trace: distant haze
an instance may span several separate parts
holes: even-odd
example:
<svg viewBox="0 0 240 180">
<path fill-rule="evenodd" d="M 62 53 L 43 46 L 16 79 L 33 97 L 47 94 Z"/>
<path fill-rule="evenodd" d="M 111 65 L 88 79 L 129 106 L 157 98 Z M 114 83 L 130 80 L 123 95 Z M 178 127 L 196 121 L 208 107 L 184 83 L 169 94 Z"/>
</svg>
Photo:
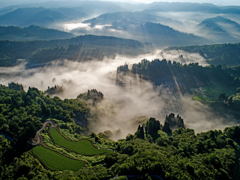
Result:
<svg viewBox="0 0 240 180">
<path fill-rule="evenodd" d="M 107 1 L 115 2 L 134 3 L 144 3 L 163 2 L 182 2 L 199 3 L 211 3 L 217 5 L 240 5 L 240 1 L 238 0 L 200 0 L 104 0 Z M 37 3 L 56 2 L 68 2 L 68 4 L 73 4 L 73 5 L 82 1 L 73 0 L 67 1 L 69 0 L 36 0 L 32 1 L 28 0 L 1 0 L 0 7 L 0 8 L 3 7 L 13 5 L 30 4 Z M 90 0 L 85 0 L 88 1 Z"/>
<path fill-rule="evenodd" d="M 183 2 L 198 3 L 210 3 L 218 5 L 240 5 L 240 4 L 239 0 L 229 0 L 231 1 L 227 0 L 133 0 L 131 1 L 144 3 L 160 2 Z"/>
</svg>

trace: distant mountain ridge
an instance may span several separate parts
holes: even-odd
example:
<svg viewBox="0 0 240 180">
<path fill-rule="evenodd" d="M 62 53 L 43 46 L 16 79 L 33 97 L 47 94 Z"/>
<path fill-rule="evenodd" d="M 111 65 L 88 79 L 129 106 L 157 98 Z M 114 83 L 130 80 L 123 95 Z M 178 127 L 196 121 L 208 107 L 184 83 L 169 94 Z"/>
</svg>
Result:
<svg viewBox="0 0 240 180">
<path fill-rule="evenodd" d="M 147 6 L 145 11 L 148 12 L 155 12 L 153 11 L 160 12 L 201 12 L 205 13 L 222 14 L 240 14 L 240 6 L 219 6 L 209 3 L 199 3 L 181 2 L 153 2 Z"/>
<path fill-rule="evenodd" d="M 224 32 L 226 31 L 222 29 L 218 23 L 222 23 L 229 24 L 236 27 L 236 28 L 240 30 L 240 25 L 234 21 L 231 20 L 223 17 L 221 16 L 216 16 L 218 17 L 210 18 L 206 19 L 199 24 L 198 27 L 201 27 L 205 29 L 208 29 L 219 32 Z"/>
<path fill-rule="evenodd" d="M 212 39 L 217 43 L 225 43 L 227 38 L 228 42 L 235 43 L 240 41 L 240 24 L 227 18 L 225 18 L 221 16 L 215 16 L 217 17 L 209 18 L 208 18 L 204 20 L 199 24 L 197 25 L 198 31 L 203 33 L 208 36 Z"/>
<path fill-rule="evenodd" d="M 30 40 L 44 40 L 61 39 L 65 39 L 74 37 L 74 35 L 70 33 L 65 32 L 53 29 L 49 29 L 33 25 L 30 26 L 25 28 L 22 28 L 14 26 L 10 26 L 4 27 L 5 26 L 0 26 L 0 39 L 5 40 L 17 41 Z"/>
<path fill-rule="evenodd" d="M 92 27 L 98 24 L 103 25 L 108 24 L 112 24 L 113 22 L 117 22 L 122 20 L 125 19 L 126 19 L 133 23 L 132 24 L 149 22 L 150 21 L 155 21 L 160 17 L 152 15 L 146 13 L 138 12 L 134 12 L 122 11 L 124 12 L 106 13 L 91 19 L 86 20 L 82 23 L 90 23 Z M 165 19 L 167 19 L 166 17 Z M 169 18 L 168 20 L 170 20 Z"/>
<path fill-rule="evenodd" d="M 25 4 L 25 7 L 37 7 L 41 6 L 47 8 L 55 8 L 64 7 L 68 8 L 77 7 L 82 7 L 85 12 L 89 12 L 90 14 L 94 12 L 100 14 L 106 13 L 107 12 L 112 13 L 110 12 L 127 11 L 140 11 L 145 10 L 149 12 L 151 11 L 176 12 L 186 12 L 195 11 L 208 13 L 221 14 L 221 13 L 228 14 L 240 14 L 240 6 L 220 6 L 209 3 L 203 3 L 181 2 L 155 2 L 147 4 L 141 3 L 134 4 L 130 3 L 122 2 L 116 2 L 92 1 L 71 1 L 71 0 L 67 2 L 65 1 L 58 1 L 57 4 L 52 1 L 37 3 L 34 2 L 29 4 Z M 9 12 L 13 6 L 6 6 L 0 10 L 0 15 L 2 9 L 2 12 Z M 24 6 L 19 4 L 20 5 L 15 5 L 15 8 L 19 8 Z"/>
<path fill-rule="evenodd" d="M 211 42 L 204 38 L 196 36 L 197 35 L 191 34 L 183 33 L 173 29 L 168 26 L 156 22 L 166 22 L 166 21 L 174 23 L 182 23 L 175 20 L 169 18 L 156 16 L 154 15 L 148 14 L 144 12 L 118 12 L 116 13 L 106 13 L 91 19 L 85 21 L 82 23 L 90 23 L 90 27 L 94 28 L 97 25 L 103 25 L 106 31 L 111 29 L 118 30 L 122 31 L 131 35 L 130 38 L 137 40 L 142 42 L 151 43 L 158 46 L 178 45 L 203 44 L 207 44 Z M 76 30 L 73 31 L 76 32 Z"/>
<path fill-rule="evenodd" d="M 19 8 L 13 11 L 7 13 L 0 16 L 0 25 L 5 26 L 13 25 L 16 26 L 25 27 L 30 25 L 34 25 L 43 26 L 45 27 L 53 23 L 61 22 L 62 21 L 66 21 L 78 18 L 78 19 L 87 16 L 85 12 L 79 12 L 75 10 L 72 10 L 68 8 L 47 9 L 42 7 L 36 7 L 32 8 Z M 78 14 L 78 12 L 79 13 L 79 17 Z"/>
<path fill-rule="evenodd" d="M 29 60 L 27 65 L 33 67 L 43 66 L 50 62 L 54 60 L 65 59 L 76 61 L 99 60 L 103 60 L 104 57 L 109 57 L 114 58 L 116 54 L 133 55 L 137 55 L 145 52 L 143 46 L 143 44 L 138 41 L 113 37 L 104 36 L 84 35 L 85 36 L 80 36 L 69 39 L 45 40 L 25 41 L 16 41 L 0 40 L 0 66 L 14 66 L 20 63 L 19 59 L 25 59 Z"/>
<path fill-rule="evenodd" d="M 132 34 L 138 35 L 146 39 L 143 41 L 149 42 L 160 45 L 175 45 L 194 44 L 206 44 L 210 43 L 210 41 L 204 38 L 197 36 L 193 34 L 189 34 L 177 31 L 167 26 L 157 23 L 155 23 L 147 22 L 133 29 Z"/>
</svg>

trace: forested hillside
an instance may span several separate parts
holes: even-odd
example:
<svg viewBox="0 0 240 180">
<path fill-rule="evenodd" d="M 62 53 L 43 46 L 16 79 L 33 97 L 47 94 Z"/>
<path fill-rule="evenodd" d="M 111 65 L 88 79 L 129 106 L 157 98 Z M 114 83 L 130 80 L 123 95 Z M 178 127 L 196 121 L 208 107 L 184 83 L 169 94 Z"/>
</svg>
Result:
<svg viewBox="0 0 240 180">
<path fill-rule="evenodd" d="M 217 65 L 221 64 L 222 65 L 228 65 L 232 66 L 239 65 L 240 63 L 240 43 L 235 43 L 237 44 L 218 44 L 212 45 L 196 46 L 176 47 L 170 47 L 166 49 L 169 50 L 183 50 L 187 52 L 191 52 L 198 53 L 207 60 L 210 64 Z"/>
<path fill-rule="evenodd" d="M 34 138 L 36 131 L 42 126 L 42 122 L 48 118 L 56 118 L 65 122 L 73 122 L 73 118 L 75 118 L 76 114 L 81 114 L 83 118 L 87 118 L 90 112 L 89 107 L 84 103 L 78 100 L 65 99 L 64 101 L 57 97 L 52 98 L 48 95 L 44 95 L 44 93 L 33 87 L 29 87 L 27 92 L 23 91 L 22 85 L 10 83 L 8 87 L 1 85 L 0 90 L 1 94 L 0 98 L 0 119 L 1 117 L 0 126 L 0 131 L 8 135 L 14 139 L 12 143 L 16 155 L 19 155 L 30 148 L 30 146 L 27 142 L 29 139 Z"/>
<path fill-rule="evenodd" d="M 11 141 L 0 135 L 1 155 L 0 157 L 1 179 L 16 179 L 20 178 L 37 179 L 57 179 L 61 178 L 90 179 L 108 179 L 116 175 L 140 179 L 152 178 L 159 176 L 167 180 L 179 180 L 183 178 L 190 179 L 236 179 L 240 176 L 239 155 L 240 151 L 239 146 L 233 141 L 238 141 L 240 133 L 240 126 L 226 128 L 224 131 L 218 130 L 195 134 L 193 129 L 185 129 L 183 119 L 178 115 L 171 114 L 167 116 L 163 124 L 154 118 L 150 118 L 144 126 L 140 125 L 137 129 L 134 135 L 128 135 L 125 139 L 121 139 L 116 142 L 112 141 L 107 138 L 106 133 L 100 133 L 97 135 L 93 133 L 87 136 L 100 146 L 107 146 L 113 148 L 115 152 L 100 156 L 89 157 L 79 156 L 73 152 L 55 145 L 48 137 L 47 131 L 43 131 L 42 135 L 44 146 L 53 148 L 57 151 L 68 154 L 68 156 L 77 157 L 85 160 L 87 165 L 73 173 L 67 170 L 63 171 L 53 171 L 45 169 L 41 163 L 30 152 L 31 147 L 27 141 L 34 136 L 35 132 L 41 127 L 43 121 L 47 118 L 55 118 L 55 122 L 59 123 L 59 130 L 74 140 L 82 137 L 83 128 L 75 124 L 72 118 L 76 112 L 80 112 L 86 116 L 89 112 L 87 105 L 76 99 L 69 99 L 61 100 L 57 97 L 51 98 L 35 88 L 31 88 L 26 92 L 22 91 L 22 85 L 10 83 L 9 87 L 3 86 L 0 87 L 1 95 L 0 105 L 1 121 L 1 132 L 12 137 Z M 37 148 L 40 150 L 45 148 Z"/>
<path fill-rule="evenodd" d="M 124 80 L 125 75 L 138 76 L 142 79 L 151 81 L 156 87 L 162 85 L 170 89 L 171 91 L 181 95 L 191 95 L 193 100 L 204 102 L 209 104 L 209 106 L 213 108 L 215 112 L 232 115 L 234 115 L 237 119 L 240 118 L 239 110 L 240 98 L 239 90 L 240 84 L 240 66 L 230 66 L 228 67 L 220 65 L 215 66 L 211 65 L 205 67 L 201 66 L 197 63 L 192 63 L 183 65 L 179 63 L 163 60 L 161 61 L 157 59 L 152 61 L 144 60 L 137 64 L 132 65 L 131 69 L 126 65 L 118 67 L 118 73 L 116 82 L 122 86 L 129 85 L 129 82 Z"/>
<path fill-rule="evenodd" d="M 14 26 L 10 26 L 4 27 L 5 26 L 0 26 L 0 39 L 3 40 L 19 41 L 34 40 L 42 40 L 61 39 L 65 39 L 69 38 L 74 37 L 74 35 L 70 33 L 65 32 L 53 29 L 49 29 L 37 26 L 31 25 L 31 26 L 23 28 L 18 27 Z"/>
<path fill-rule="evenodd" d="M 236 22 L 230 19 L 222 17 L 223 16 L 218 16 L 211 18 L 207 18 L 197 25 L 198 32 L 204 36 L 209 38 L 215 42 L 216 43 L 222 43 L 226 42 L 226 39 L 228 39 L 228 43 L 238 43 L 240 39 L 239 33 L 240 25 Z"/>
<path fill-rule="evenodd" d="M 144 52 L 142 43 L 132 40 L 117 38 L 113 37 L 101 36 L 86 35 L 84 36 L 79 36 L 74 38 L 68 39 L 58 40 L 40 41 L 8 41 L 0 40 L 0 46 L 1 50 L 0 55 L 0 66 L 14 66 L 19 63 L 18 59 L 28 59 L 28 66 L 35 66 L 44 65 L 54 60 L 67 59 L 76 61 L 89 60 L 99 58 L 100 61 L 105 57 L 113 57 L 117 54 L 134 55 Z"/>
<path fill-rule="evenodd" d="M 121 72 L 126 73 L 130 73 L 134 75 L 140 75 L 141 78 L 152 81 L 155 85 L 159 85 L 164 84 L 176 89 L 176 86 L 179 86 L 182 92 L 183 93 L 187 92 L 192 88 L 197 88 L 203 86 L 210 86 L 215 83 L 227 84 L 225 86 L 240 87 L 240 81 L 239 66 L 232 67 L 228 67 L 220 65 L 216 66 L 213 65 L 205 67 L 201 66 L 197 63 L 192 63 L 183 65 L 174 61 L 173 62 L 165 60 L 156 59 L 152 61 L 144 60 L 137 64 L 133 64 L 131 71 L 127 65 L 121 66 L 117 69 L 120 76 Z"/>
<path fill-rule="evenodd" d="M 52 9 L 40 7 L 29 7 L 27 8 L 18 8 L 14 9 L 11 11 L 4 14 L 0 15 L 0 25 L 5 26 L 11 26 L 11 25 L 15 26 L 26 27 L 32 25 L 42 26 L 46 27 L 52 24 L 53 23 L 57 23 L 70 20 L 82 18 L 87 16 L 86 12 L 82 12 L 80 8 L 79 9 L 59 8 L 52 8 Z"/>
</svg>

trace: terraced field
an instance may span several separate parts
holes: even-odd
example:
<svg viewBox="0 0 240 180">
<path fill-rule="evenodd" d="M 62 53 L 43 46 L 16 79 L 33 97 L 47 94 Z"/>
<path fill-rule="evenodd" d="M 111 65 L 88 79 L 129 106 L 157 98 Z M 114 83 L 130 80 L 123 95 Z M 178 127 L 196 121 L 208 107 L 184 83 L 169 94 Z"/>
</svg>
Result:
<svg viewBox="0 0 240 180">
<path fill-rule="evenodd" d="M 73 151 L 82 155 L 89 155 L 87 156 L 98 155 L 107 153 L 111 153 L 111 151 L 110 150 L 106 150 L 95 148 L 90 141 L 87 140 L 73 141 L 65 139 L 55 128 L 51 128 L 49 131 L 50 134 L 54 142 L 60 146 L 61 146 Z"/>
<path fill-rule="evenodd" d="M 75 160 L 67 157 L 56 152 L 48 149 L 42 146 L 37 146 L 33 148 L 32 152 L 46 165 L 49 169 L 54 170 L 67 170 L 76 171 L 80 169 L 84 166 L 84 162 L 82 161 Z"/>
</svg>

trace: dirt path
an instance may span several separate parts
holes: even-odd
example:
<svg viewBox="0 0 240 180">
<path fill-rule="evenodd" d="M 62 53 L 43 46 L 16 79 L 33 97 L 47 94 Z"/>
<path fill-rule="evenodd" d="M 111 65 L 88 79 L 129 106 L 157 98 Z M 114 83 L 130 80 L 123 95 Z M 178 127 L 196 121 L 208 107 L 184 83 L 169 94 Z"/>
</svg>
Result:
<svg viewBox="0 0 240 180">
<path fill-rule="evenodd" d="M 43 123 L 43 127 L 37 131 L 35 137 L 31 142 L 31 144 L 34 146 L 42 144 L 41 143 L 41 139 L 40 134 L 43 129 L 45 129 L 45 127 L 49 124 L 52 126 L 50 127 L 55 127 L 54 123 L 51 121 L 47 121 Z"/>
</svg>

